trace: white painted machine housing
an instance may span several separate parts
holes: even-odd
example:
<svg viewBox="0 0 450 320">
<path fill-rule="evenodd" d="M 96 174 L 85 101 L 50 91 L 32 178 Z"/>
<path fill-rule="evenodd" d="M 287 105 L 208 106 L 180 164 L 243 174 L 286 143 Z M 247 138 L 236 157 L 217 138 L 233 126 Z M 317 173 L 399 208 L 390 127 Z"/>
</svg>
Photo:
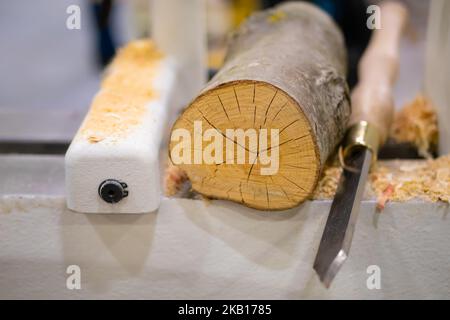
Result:
<svg viewBox="0 0 450 320">
<path fill-rule="evenodd" d="M 159 66 L 159 70 L 153 80 L 154 88 L 158 93 L 155 99 L 148 102 L 147 110 L 136 126 L 123 138 L 109 137 L 96 143 L 90 142 L 78 132 L 72 142 L 65 156 L 65 178 L 67 202 L 68 209 L 85 213 L 144 213 L 154 211 L 159 207 L 161 195 L 159 153 L 162 137 L 170 109 L 170 105 L 176 79 L 176 64 L 171 58 L 165 58 Z M 114 179 L 127 184 L 128 195 L 118 202 L 113 204 L 108 203 L 101 198 L 98 191 L 101 183 L 108 179 Z"/>
</svg>

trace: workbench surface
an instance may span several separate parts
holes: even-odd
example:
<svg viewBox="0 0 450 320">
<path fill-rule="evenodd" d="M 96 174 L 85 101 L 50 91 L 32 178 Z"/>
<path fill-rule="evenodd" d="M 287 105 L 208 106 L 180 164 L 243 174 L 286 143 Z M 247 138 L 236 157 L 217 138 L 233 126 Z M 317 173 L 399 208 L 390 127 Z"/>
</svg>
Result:
<svg viewBox="0 0 450 320">
<path fill-rule="evenodd" d="M 64 195 L 64 162 L 62 156 L 0 156 L 0 173 L 4 182 L 0 186 L 0 230 L 2 245 L 0 252 L 0 298 L 93 298 L 97 299 L 120 298 L 190 298 L 194 299 L 245 298 L 261 299 L 340 298 L 386 299 L 391 298 L 450 298 L 450 209 L 447 205 L 416 201 L 405 203 L 388 203 L 383 213 L 376 213 L 374 201 L 363 201 L 349 257 L 329 290 L 323 289 L 312 266 L 331 201 L 310 201 L 297 208 L 277 213 L 262 212 L 229 202 L 163 198 L 159 211 L 143 215 L 86 215 L 66 210 Z M 75 264 L 81 268 L 81 290 L 70 290 L 66 288 L 67 268 Z M 374 268 L 379 267 L 381 289 L 368 289 L 367 282 Z"/>
</svg>

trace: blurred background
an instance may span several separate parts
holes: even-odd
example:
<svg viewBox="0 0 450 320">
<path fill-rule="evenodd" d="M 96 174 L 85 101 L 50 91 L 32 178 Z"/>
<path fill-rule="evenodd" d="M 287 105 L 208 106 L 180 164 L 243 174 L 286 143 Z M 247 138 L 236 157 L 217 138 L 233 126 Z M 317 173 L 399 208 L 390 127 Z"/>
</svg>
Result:
<svg viewBox="0 0 450 320">
<path fill-rule="evenodd" d="M 103 68 L 113 56 L 116 50 L 130 40 L 150 36 L 151 0 L 112 0 L 104 1 L 82 0 L 16 0 L 0 2 L 0 141 L 4 146 L 18 142 L 45 141 L 62 153 L 74 135 L 89 107 L 92 98 L 99 87 Z M 402 43 L 400 75 L 396 90 L 396 104 L 397 108 L 413 98 L 423 88 L 425 35 L 429 4 L 428 0 L 404 0 L 411 12 L 411 25 Z M 205 0 L 207 7 L 207 37 L 209 50 L 207 63 L 211 74 L 221 65 L 224 56 L 227 36 L 252 12 L 277 4 L 277 0 Z M 370 37 L 370 30 L 366 28 L 367 6 L 377 1 L 350 0 L 310 0 L 328 12 L 341 27 L 345 35 L 349 56 L 349 82 L 351 86 L 356 82 L 356 64 Z M 70 30 L 65 26 L 69 14 L 65 12 L 70 5 L 78 5 L 81 9 L 81 30 Z"/>
</svg>

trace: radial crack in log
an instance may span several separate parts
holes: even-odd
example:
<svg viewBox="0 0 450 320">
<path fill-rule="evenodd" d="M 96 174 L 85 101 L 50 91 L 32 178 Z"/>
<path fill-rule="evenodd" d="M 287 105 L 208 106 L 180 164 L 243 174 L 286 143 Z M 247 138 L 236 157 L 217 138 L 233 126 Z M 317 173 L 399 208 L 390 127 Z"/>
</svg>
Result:
<svg viewBox="0 0 450 320">
<path fill-rule="evenodd" d="M 279 210 L 294 207 L 312 195 L 325 162 L 343 136 L 350 113 L 348 89 L 345 81 L 346 55 L 342 35 L 330 17 L 314 6 L 306 3 L 285 3 L 273 9 L 258 13 L 249 18 L 235 33 L 231 39 L 224 66 L 208 84 L 202 92 L 184 111 L 174 125 L 169 149 L 172 162 L 175 157 L 190 160 L 182 163 L 175 163 L 186 172 L 192 184 L 192 188 L 207 197 L 232 200 L 254 208 L 266 210 Z M 182 130 L 193 139 L 184 145 L 190 147 L 180 153 L 181 138 L 173 138 L 178 129 Z M 212 127 L 218 134 L 209 133 L 209 138 L 204 135 Z M 214 160 L 205 161 L 205 154 Z M 256 138 L 256 146 L 252 143 Z"/>
</svg>

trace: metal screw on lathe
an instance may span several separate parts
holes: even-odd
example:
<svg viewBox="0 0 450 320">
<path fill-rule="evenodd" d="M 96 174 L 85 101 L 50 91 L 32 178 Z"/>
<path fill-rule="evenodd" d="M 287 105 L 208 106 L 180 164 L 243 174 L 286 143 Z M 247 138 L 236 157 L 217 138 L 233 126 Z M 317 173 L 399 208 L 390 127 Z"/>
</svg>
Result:
<svg viewBox="0 0 450 320">
<path fill-rule="evenodd" d="M 99 196 L 106 202 L 112 204 L 120 202 L 123 198 L 128 196 L 127 184 L 114 179 L 107 179 L 101 183 L 98 189 Z"/>
</svg>

